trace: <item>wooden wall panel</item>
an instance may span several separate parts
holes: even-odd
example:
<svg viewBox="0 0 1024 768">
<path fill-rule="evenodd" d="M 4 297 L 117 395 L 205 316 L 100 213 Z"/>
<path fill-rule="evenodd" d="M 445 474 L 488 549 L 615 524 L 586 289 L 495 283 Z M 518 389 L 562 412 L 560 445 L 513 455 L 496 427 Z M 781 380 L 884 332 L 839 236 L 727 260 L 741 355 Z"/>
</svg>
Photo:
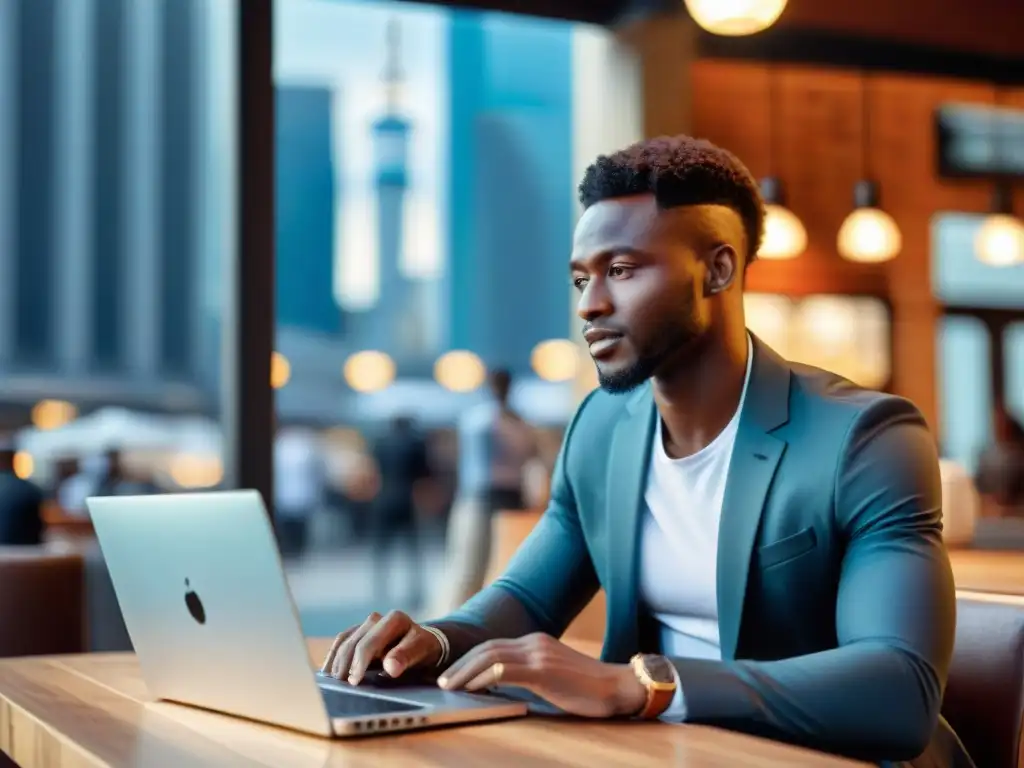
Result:
<svg viewBox="0 0 1024 768">
<path fill-rule="evenodd" d="M 767 172 L 769 163 L 769 144 L 766 129 L 769 116 L 768 66 L 756 63 L 736 62 L 722 62 L 701 60 L 694 63 L 691 69 L 693 84 L 692 100 L 693 106 L 692 122 L 694 135 L 707 138 L 735 153 L 757 177 Z"/>
<path fill-rule="evenodd" d="M 797 295 L 815 292 L 870 293 L 888 298 L 893 308 L 894 338 L 893 390 L 914 400 L 937 427 L 935 332 L 937 310 L 931 290 L 930 235 L 932 216 L 941 211 L 985 211 L 991 195 L 991 184 L 975 181 L 950 181 L 937 178 L 933 117 L 936 106 L 951 101 L 994 104 L 996 94 L 991 85 L 936 78 L 830 70 L 735 61 L 701 60 L 692 67 L 695 133 L 734 151 L 758 178 L 772 171 L 785 182 L 789 207 L 800 217 L 808 231 L 809 251 L 796 261 L 756 263 L 748 276 L 748 289 Z M 853 184 L 866 172 L 880 183 L 883 207 L 898 220 L 904 239 L 903 253 L 887 265 L 848 264 L 836 253 L 836 234 L 852 205 Z M 999 95 L 1002 103 L 1024 103 L 1024 88 Z M 868 104 L 868 157 L 863 154 L 863 105 Z"/>
</svg>

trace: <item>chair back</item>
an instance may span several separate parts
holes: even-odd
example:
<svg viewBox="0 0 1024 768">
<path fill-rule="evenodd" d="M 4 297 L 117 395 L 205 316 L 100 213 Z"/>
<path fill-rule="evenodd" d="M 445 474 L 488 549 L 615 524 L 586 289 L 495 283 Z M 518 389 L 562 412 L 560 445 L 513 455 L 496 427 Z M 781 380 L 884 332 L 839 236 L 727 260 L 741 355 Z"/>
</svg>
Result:
<svg viewBox="0 0 1024 768">
<path fill-rule="evenodd" d="M 86 631 L 83 562 L 79 554 L 68 552 L 54 552 L 42 547 L 0 547 L 0 657 L 80 653 L 86 651 Z"/>
<path fill-rule="evenodd" d="M 1022 723 L 1024 719 L 1024 597 L 974 592 L 958 591 L 956 640 L 942 712 L 979 768 L 1024 768 L 1024 752 L 1022 748 Z"/>
</svg>

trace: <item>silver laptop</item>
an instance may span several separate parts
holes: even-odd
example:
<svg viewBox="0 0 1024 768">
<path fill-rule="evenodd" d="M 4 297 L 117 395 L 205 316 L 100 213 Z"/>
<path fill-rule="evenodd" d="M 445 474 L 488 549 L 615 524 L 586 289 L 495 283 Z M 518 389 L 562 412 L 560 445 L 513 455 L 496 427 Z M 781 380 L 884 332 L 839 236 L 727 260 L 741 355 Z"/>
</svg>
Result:
<svg viewBox="0 0 1024 768">
<path fill-rule="evenodd" d="M 89 498 L 87 505 L 147 687 L 154 697 L 326 736 L 345 737 L 515 717 L 527 714 L 526 703 L 484 695 L 442 691 L 436 685 L 357 687 L 314 673 L 268 516 L 258 491 L 240 491 L 176 495 Z"/>
</svg>

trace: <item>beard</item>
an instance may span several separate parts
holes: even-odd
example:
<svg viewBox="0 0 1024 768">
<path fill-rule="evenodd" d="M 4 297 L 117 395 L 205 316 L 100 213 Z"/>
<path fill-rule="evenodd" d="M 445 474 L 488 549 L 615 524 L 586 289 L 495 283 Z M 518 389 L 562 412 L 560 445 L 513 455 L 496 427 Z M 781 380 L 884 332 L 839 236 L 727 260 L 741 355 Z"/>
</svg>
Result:
<svg viewBox="0 0 1024 768">
<path fill-rule="evenodd" d="M 654 326 L 647 343 L 637 345 L 635 360 L 613 370 L 602 369 L 601 365 L 596 363 L 599 386 L 610 394 L 624 394 L 632 391 L 657 374 L 665 364 L 677 358 L 681 352 L 693 346 L 704 334 L 704 330 L 690 307 L 687 312 L 664 313 L 662 322 Z"/>
</svg>

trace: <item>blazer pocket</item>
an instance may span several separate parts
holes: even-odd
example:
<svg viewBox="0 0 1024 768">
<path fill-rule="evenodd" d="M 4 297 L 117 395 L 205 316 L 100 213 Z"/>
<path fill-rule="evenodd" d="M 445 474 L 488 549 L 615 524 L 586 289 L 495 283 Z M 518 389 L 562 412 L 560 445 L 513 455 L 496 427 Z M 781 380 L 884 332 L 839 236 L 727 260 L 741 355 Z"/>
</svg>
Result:
<svg viewBox="0 0 1024 768">
<path fill-rule="evenodd" d="M 758 551 L 758 559 L 760 567 L 764 569 L 792 560 L 814 549 L 817 544 L 817 537 L 813 527 L 807 527 L 799 532 L 767 545 L 760 547 Z"/>
</svg>

